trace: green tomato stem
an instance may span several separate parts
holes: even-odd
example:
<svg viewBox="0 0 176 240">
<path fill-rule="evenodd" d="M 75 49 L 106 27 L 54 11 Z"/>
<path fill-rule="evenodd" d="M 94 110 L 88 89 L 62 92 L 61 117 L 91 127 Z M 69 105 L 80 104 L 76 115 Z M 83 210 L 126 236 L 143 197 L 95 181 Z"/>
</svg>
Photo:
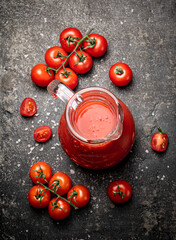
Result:
<svg viewBox="0 0 176 240">
<path fill-rule="evenodd" d="M 54 70 L 56 73 L 61 69 L 72 54 L 75 53 L 82 41 L 83 42 L 85 40 L 93 29 L 94 28 L 90 29 L 87 33 L 82 39 L 78 41 L 74 49 L 66 58 L 62 65 L 56 70 L 57 69 L 51 69 L 50 67 L 50 70 Z"/>
<path fill-rule="evenodd" d="M 77 207 L 70 201 L 69 201 L 65 198 L 61 196 L 54 191 L 43 184 L 39 182 L 38 183 L 44 187 L 45 187 L 45 189 L 49 190 L 51 192 L 56 195 L 57 195 L 57 197 L 65 201 L 70 204 L 70 205 L 74 207 L 75 210 L 79 208 Z"/>
</svg>

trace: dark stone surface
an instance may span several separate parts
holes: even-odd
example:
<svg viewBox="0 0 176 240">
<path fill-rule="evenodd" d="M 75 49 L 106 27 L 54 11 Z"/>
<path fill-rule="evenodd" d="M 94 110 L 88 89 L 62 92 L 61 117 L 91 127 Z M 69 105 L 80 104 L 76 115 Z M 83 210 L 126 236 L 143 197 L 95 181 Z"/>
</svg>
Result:
<svg viewBox="0 0 176 240">
<path fill-rule="evenodd" d="M 120 240 L 133 239 L 175 239 L 176 234 L 175 175 L 175 90 L 175 49 L 175 5 L 174 0 L 153 0 L 141 1 L 99 0 L 95 1 L 52 0 L 48 1 L 32 0 L 27 1 L 17 0 L 1 1 L 1 30 L 2 34 L 1 55 L 1 114 L 2 118 L 1 127 L 1 200 L 2 218 L 1 239 L 24 239 L 71 239 L 75 240 L 88 239 L 116 239 Z M 57 134 L 57 126 L 64 108 L 60 102 L 51 98 L 45 89 L 41 89 L 33 84 L 30 77 L 30 72 L 33 66 L 38 63 L 44 63 L 44 54 L 49 46 L 58 45 L 60 32 L 65 28 L 71 26 L 77 27 L 84 34 L 93 26 L 96 33 L 102 34 L 108 40 L 108 50 L 105 56 L 99 59 L 94 59 L 94 64 L 92 69 L 89 73 L 79 77 L 79 84 L 76 90 L 89 86 L 102 86 L 108 89 L 127 104 L 133 114 L 136 125 L 136 137 L 135 144 L 130 154 L 120 165 L 105 171 L 95 171 L 87 170 L 75 165 L 66 155 L 60 146 Z M 91 200 L 88 206 L 77 211 L 72 210 L 70 217 L 62 222 L 53 221 L 49 216 L 46 209 L 37 211 L 30 206 L 27 199 L 28 192 L 32 185 L 28 173 L 31 165 L 39 160 L 47 162 L 52 166 L 53 172 L 62 171 L 70 175 L 74 184 L 85 184 L 91 191 Z M 115 206 L 108 198 L 106 193 L 109 182 L 118 179 L 123 179 L 130 182 L 133 189 L 133 196 L 130 202 L 123 206 Z M 134 76 L 131 84 L 124 88 L 118 88 L 110 82 L 108 75 L 110 66 L 119 61 L 126 62 L 132 68 Z M 168 133 L 169 139 L 169 145 L 167 151 L 161 154 L 151 151 L 150 140 L 158 125 Z M 35 98 L 39 110 L 35 117 L 28 119 L 22 117 L 19 113 L 20 104 L 25 97 Z M 34 141 L 33 134 L 34 128 L 44 124 L 51 126 L 54 134 L 51 140 L 43 144 L 38 144 Z"/>
</svg>

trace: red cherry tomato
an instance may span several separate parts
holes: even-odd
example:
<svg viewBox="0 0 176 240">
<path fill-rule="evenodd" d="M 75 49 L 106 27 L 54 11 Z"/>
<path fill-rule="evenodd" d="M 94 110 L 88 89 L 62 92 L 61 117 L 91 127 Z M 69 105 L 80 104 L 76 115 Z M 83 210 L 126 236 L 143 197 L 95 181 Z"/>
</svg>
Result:
<svg viewBox="0 0 176 240">
<path fill-rule="evenodd" d="M 62 172 L 58 172 L 54 174 L 50 180 L 48 185 L 50 189 L 54 190 L 55 192 L 61 196 L 65 194 L 71 189 L 71 185 L 72 185 L 70 177 L 66 174 Z"/>
<path fill-rule="evenodd" d="M 128 65 L 124 63 L 120 62 L 115 64 L 110 68 L 109 72 L 109 76 L 111 80 L 115 85 L 120 86 L 125 86 L 131 82 L 132 78 L 132 71 Z"/>
<path fill-rule="evenodd" d="M 108 195 L 112 202 L 116 203 L 119 204 L 117 203 L 122 203 L 126 202 L 131 198 L 132 194 L 132 189 L 129 183 L 123 180 L 115 180 L 117 181 L 113 181 L 108 187 L 108 189 L 107 191 Z"/>
<path fill-rule="evenodd" d="M 90 197 L 90 193 L 89 191 L 85 186 L 81 185 L 75 185 L 77 186 L 72 187 L 68 193 L 67 195 L 67 199 L 72 202 L 75 206 L 79 208 L 84 206 L 89 203 Z"/>
<path fill-rule="evenodd" d="M 60 81 L 66 85 L 70 88 L 73 89 L 77 86 L 78 82 L 78 77 L 76 73 L 71 69 L 69 68 L 65 68 L 65 71 L 63 68 L 61 69 L 56 73 L 54 78 Z"/>
<path fill-rule="evenodd" d="M 71 208 L 69 204 L 70 203 L 68 203 L 62 199 L 57 198 L 53 198 L 50 202 L 48 208 L 48 212 L 51 218 L 53 218 L 55 220 L 62 220 L 68 217 L 69 213 L 70 215 Z"/>
<path fill-rule="evenodd" d="M 40 178 L 40 183 L 44 184 L 48 182 L 49 182 L 49 181 L 52 176 L 52 170 L 49 164 L 48 164 L 44 162 L 38 162 L 34 164 L 33 164 L 31 168 L 30 169 L 29 173 L 30 179 L 34 182 L 32 183 L 37 184 L 39 181 Z"/>
<path fill-rule="evenodd" d="M 76 72 L 80 74 L 82 74 L 86 73 L 91 69 L 93 62 L 92 57 L 87 53 L 81 50 L 77 50 L 79 51 L 75 51 L 77 52 L 73 54 L 69 57 L 69 64 L 72 69 Z"/>
<path fill-rule="evenodd" d="M 54 78 L 54 73 L 51 69 L 48 73 L 47 69 L 47 65 L 43 64 L 38 64 L 34 66 L 31 71 L 31 78 L 33 82 L 37 85 L 41 87 L 46 87 Z"/>
<path fill-rule="evenodd" d="M 102 36 L 98 34 L 90 34 L 89 37 L 89 39 L 85 39 L 83 42 L 83 47 L 84 51 L 90 54 L 91 56 L 96 57 L 100 57 L 104 55 L 107 49 L 107 40 Z"/>
<path fill-rule="evenodd" d="M 20 113 L 22 116 L 29 117 L 33 116 L 37 111 L 37 106 L 35 100 L 31 98 L 25 98 L 22 102 L 20 108 Z"/>
<path fill-rule="evenodd" d="M 64 62 L 66 59 L 66 58 L 68 55 L 65 50 L 61 47 L 57 46 L 55 46 L 50 48 L 46 51 L 45 56 L 45 61 L 48 66 L 52 68 L 58 69 Z M 68 61 L 66 61 L 64 65 L 65 66 L 67 65 Z"/>
<path fill-rule="evenodd" d="M 152 149 L 159 152 L 163 152 L 167 149 L 168 143 L 168 136 L 165 132 L 164 134 L 162 130 L 159 126 L 158 129 L 159 132 L 158 133 L 154 133 L 151 140 L 151 145 Z"/>
<path fill-rule="evenodd" d="M 34 139 L 38 142 L 45 142 L 49 140 L 51 138 L 52 132 L 51 128 L 48 126 L 41 126 L 37 128 L 34 130 Z"/>
<path fill-rule="evenodd" d="M 33 186 L 30 190 L 28 194 L 28 200 L 31 206 L 35 207 L 36 208 L 42 208 L 47 207 L 50 201 L 51 196 L 50 191 L 45 189 L 43 186 L 39 185 L 34 185 L 36 186 Z"/>
<path fill-rule="evenodd" d="M 68 52 L 72 52 L 76 46 L 77 42 L 82 39 L 82 35 L 80 31 L 78 29 L 71 27 L 69 28 L 67 28 L 62 31 L 60 35 L 60 41 L 61 45 L 64 49 L 64 50 Z M 80 48 L 82 45 L 82 43 L 81 43 L 78 48 Z"/>
</svg>

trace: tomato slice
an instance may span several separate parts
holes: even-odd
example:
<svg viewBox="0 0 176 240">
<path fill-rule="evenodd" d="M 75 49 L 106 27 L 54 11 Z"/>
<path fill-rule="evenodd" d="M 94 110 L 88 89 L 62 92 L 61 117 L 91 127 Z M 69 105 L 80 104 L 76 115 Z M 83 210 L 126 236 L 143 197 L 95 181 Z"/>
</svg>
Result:
<svg viewBox="0 0 176 240">
<path fill-rule="evenodd" d="M 41 126 L 37 128 L 34 130 L 34 139 L 38 142 L 45 142 L 49 140 L 51 138 L 52 132 L 51 128 L 48 126 Z"/>
<path fill-rule="evenodd" d="M 22 116 L 29 117 L 33 116 L 37 111 L 37 106 L 35 100 L 31 98 L 25 98 L 22 102 L 20 108 L 20 113 Z"/>
</svg>

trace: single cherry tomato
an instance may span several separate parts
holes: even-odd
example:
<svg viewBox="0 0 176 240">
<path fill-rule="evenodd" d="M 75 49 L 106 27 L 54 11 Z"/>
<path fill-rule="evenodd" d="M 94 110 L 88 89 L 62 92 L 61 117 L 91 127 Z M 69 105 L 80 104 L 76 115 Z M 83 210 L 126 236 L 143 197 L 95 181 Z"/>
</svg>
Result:
<svg viewBox="0 0 176 240">
<path fill-rule="evenodd" d="M 31 71 L 31 78 L 33 82 L 37 85 L 41 87 L 46 87 L 54 78 L 54 72 L 51 70 L 48 71 L 47 69 L 47 65 L 43 64 L 38 64 L 34 66 Z"/>
<path fill-rule="evenodd" d="M 78 51 L 70 56 L 68 62 L 69 60 L 69 64 L 72 69 L 76 72 L 80 74 L 82 74 L 86 73 L 91 69 L 93 62 L 92 57 L 87 53 L 81 50 L 78 50 Z"/>
<path fill-rule="evenodd" d="M 108 189 L 107 191 L 108 195 L 112 202 L 117 203 L 122 203 L 126 202 L 131 198 L 132 194 L 132 189 L 129 183 L 123 180 L 115 180 L 117 181 L 113 181 L 108 187 Z"/>
<path fill-rule="evenodd" d="M 49 140 L 51 138 L 52 132 L 51 128 L 48 126 L 41 126 L 37 128 L 34 130 L 34 139 L 38 142 L 45 142 Z"/>
<path fill-rule="evenodd" d="M 43 186 L 39 185 L 34 185 L 36 186 L 33 186 L 30 190 L 28 194 L 28 200 L 31 206 L 35 207 L 36 208 L 42 208 L 47 207 L 50 201 L 51 196 L 50 191 L 45 189 Z"/>
<path fill-rule="evenodd" d="M 67 56 L 68 56 L 67 52 L 61 47 L 57 46 L 55 46 L 50 48 L 46 51 L 45 56 L 45 61 L 48 66 L 52 68 L 58 69 L 64 62 L 65 61 Z M 68 61 L 66 61 L 64 65 L 65 66 L 67 65 Z"/>
<path fill-rule="evenodd" d="M 78 29 L 71 27 L 69 28 L 67 28 L 62 31 L 60 35 L 60 41 L 61 45 L 65 51 L 70 52 L 72 52 L 76 46 L 77 42 L 82 39 L 82 35 L 80 31 Z M 82 45 L 82 44 L 81 42 L 78 48 L 79 49 Z"/>
<path fill-rule="evenodd" d="M 33 182 L 34 184 L 38 184 L 38 183 L 40 179 L 40 183 L 44 184 L 49 182 L 49 181 L 52 176 L 52 170 L 49 164 L 48 164 L 44 162 L 38 162 L 34 164 L 33 164 L 31 168 L 30 169 L 29 174 L 30 178 Z"/>
<path fill-rule="evenodd" d="M 132 71 L 130 67 L 127 64 L 120 62 L 115 64 L 110 68 L 109 72 L 109 76 L 111 80 L 115 85 L 120 86 L 125 86 L 131 82 L 132 78 Z"/>
<path fill-rule="evenodd" d="M 151 145 L 152 149 L 159 152 L 163 152 L 167 149 L 168 143 L 168 136 L 165 132 L 164 134 L 162 130 L 159 126 L 158 129 L 159 132 L 158 133 L 154 133 L 151 139 Z"/>
<path fill-rule="evenodd" d="M 102 36 L 98 34 L 90 34 L 88 37 L 90 38 L 86 38 L 83 42 L 83 50 L 91 55 L 91 56 L 96 57 L 100 57 L 104 55 L 107 50 L 107 40 Z"/>
<path fill-rule="evenodd" d="M 37 106 L 35 100 L 31 98 L 25 98 L 22 102 L 20 108 L 20 113 L 22 116 L 29 117 L 33 116 L 37 111 Z"/>
<path fill-rule="evenodd" d="M 68 217 L 69 213 L 70 215 L 71 208 L 69 204 L 70 203 L 68 203 L 62 199 L 58 198 L 53 198 L 50 202 L 48 208 L 48 212 L 51 218 L 53 218 L 55 220 L 62 220 Z"/>
<path fill-rule="evenodd" d="M 60 81 L 66 85 L 70 88 L 73 89 L 77 86 L 78 82 L 78 77 L 76 73 L 70 68 L 67 68 L 63 69 L 63 68 L 59 70 L 55 75 L 54 79 L 56 79 Z"/>
<path fill-rule="evenodd" d="M 58 172 L 54 174 L 50 180 L 48 185 L 50 189 L 54 190 L 55 192 L 61 196 L 65 194 L 71 189 L 71 185 L 72 185 L 70 177 L 66 174 L 62 172 Z"/>
<path fill-rule="evenodd" d="M 89 203 L 90 197 L 90 193 L 88 189 L 83 185 L 77 185 L 73 187 L 72 187 L 69 191 L 67 195 L 67 199 L 71 202 L 77 207 L 79 208 L 84 206 Z"/>
</svg>

